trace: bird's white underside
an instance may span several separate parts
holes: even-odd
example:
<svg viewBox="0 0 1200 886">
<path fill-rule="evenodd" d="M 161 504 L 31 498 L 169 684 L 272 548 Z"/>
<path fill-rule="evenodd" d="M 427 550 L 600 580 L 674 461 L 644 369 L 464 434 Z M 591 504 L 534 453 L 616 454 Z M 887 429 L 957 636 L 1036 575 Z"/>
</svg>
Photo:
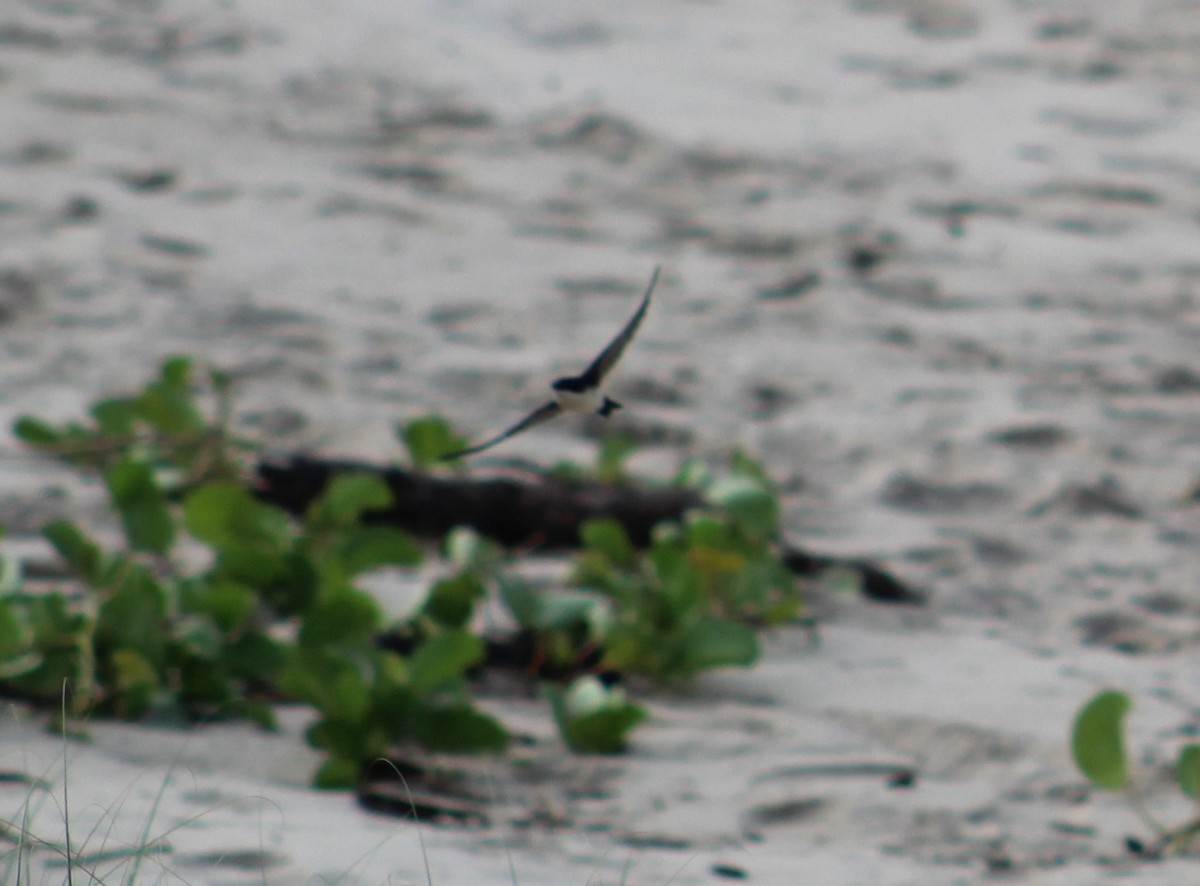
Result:
<svg viewBox="0 0 1200 886">
<path fill-rule="evenodd" d="M 603 402 L 603 394 L 598 388 L 589 391 L 581 393 L 559 390 L 555 391 L 557 403 L 563 410 L 584 413 L 591 413 L 599 411 Z"/>
</svg>

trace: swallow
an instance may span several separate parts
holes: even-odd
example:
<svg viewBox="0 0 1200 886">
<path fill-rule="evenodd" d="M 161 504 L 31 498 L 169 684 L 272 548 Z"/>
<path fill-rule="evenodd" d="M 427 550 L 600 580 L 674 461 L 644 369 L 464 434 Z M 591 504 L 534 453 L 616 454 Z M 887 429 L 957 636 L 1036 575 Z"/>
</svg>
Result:
<svg viewBox="0 0 1200 886">
<path fill-rule="evenodd" d="M 646 314 L 661 268 L 656 266 L 638 308 L 620 331 L 580 375 L 558 378 L 550 384 L 554 397 L 530 413 L 511 427 L 494 437 L 480 444 L 443 455 L 443 462 L 476 454 L 492 447 L 526 430 L 549 420 L 566 411 L 597 414 L 606 417 L 623 406 L 604 394 L 601 388 L 603 381 L 615 366 L 637 331 Z"/>
</svg>

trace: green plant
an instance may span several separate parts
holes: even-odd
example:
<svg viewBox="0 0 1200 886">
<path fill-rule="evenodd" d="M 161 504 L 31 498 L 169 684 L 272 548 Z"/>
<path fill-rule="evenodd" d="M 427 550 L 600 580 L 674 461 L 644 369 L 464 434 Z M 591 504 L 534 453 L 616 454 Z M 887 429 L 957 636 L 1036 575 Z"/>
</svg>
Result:
<svg viewBox="0 0 1200 886">
<path fill-rule="evenodd" d="M 601 481 L 614 484 L 622 482 L 626 479 L 625 462 L 636 450 L 636 444 L 630 437 L 617 433 L 604 435 L 597 452 L 596 469 L 597 478 Z"/>
<path fill-rule="evenodd" d="M 446 752 L 500 751 L 509 737 L 499 722 L 474 706 L 469 683 L 484 661 L 486 645 L 474 630 L 476 607 L 494 589 L 534 642 L 537 668 L 573 678 L 566 688 L 550 685 L 544 690 L 566 743 L 582 753 L 619 751 L 646 711 L 586 672 L 594 666 L 676 681 L 713 667 L 751 665 L 759 655 L 754 626 L 786 623 L 800 611 L 795 581 L 775 553 L 779 506 L 765 474 L 752 460 L 736 454 L 730 474 L 716 481 L 700 463 L 685 464 L 676 481 L 704 490 L 704 505 L 680 520 L 658 525 L 648 550 L 636 550 L 618 523 L 601 519 L 582 526 L 583 547 L 572 567 L 572 588 L 540 589 L 508 573 L 506 553 L 471 530 L 455 529 L 444 541 L 445 568 L 418 609 L 398 628 L 399 648 L 378 641 L 388 625 L 375 599 L 357 584 L 372 570 L 421 564 L 424 552 L 404 531 L 370 523 L 370 515 L 393 504 L 387 484 L 370 472 L 337 476 L 298 520 L 247 492 L 238 452 L 246 445 L 230 435 L 230 380 L 221 372 L 195 373 L 190 359 L 175 357 L 139 392 L 94 403 L 87 421 L 56 426 L 25 416 L 14 429 L 32 447 L 101 476 L 124 541 L 107 548 L 71 521 L 52 521 L 42 532 L 67 565 L 74 581 L 34 592 L 25 588 L 16 559 L 0 556 L 0 691 L 46 702 L 57 698 L 65 681 L 72 689 L 63 718 L 95 714 L 177 721 L 243 716 L 270 727 L 274 702 L 301 701 L 318 714 L 307 739 L 326 755 L 315 780 L 328 788 L 356 783 L 364 765 L 406 741 Z M 443 419 L 426 416 L 400 430 L 414 466 L 429 466 L 464 443 Z M 631 444 L 614 436 L 601 447 L 596 473 L 607 482 L 621 482 Z"/>
<path fill-rule="evenodd" d="M 483 641 L 461 627 L 468 617 L 429 618 L 418 646 L 406 657 L 374 643 L 384 624 L 375 600 L 352 585 L 352 580 L 367 569 L 383 565 L 415 565 L 421 554 L 401 531 L 382 527 L 363 527 L 360 518 L 365 511 L 389 505 L 390 494 L 380 478 L 364 475 L 336 479 L 308 513 L 311 536 L 302 543 L 318 565 L 314 601 L 304 616 L 293 657 L 281 679 L 284 689 L 313 705 L 321 717 L 308 731 L 309 742 L 329 755 L 315 777 L 319 787 L 341 787 L 356 784 L 363 764 L 386 754 L 391 744 L 412 739 L 430 748 L 457 753 L 502 750 L 508 735 L 498 721 L 472 706 L 465 674 L 483 659 Z M 455 608 L 447 602 L 448 593 L 435 585 L 423 610 L 441 616 Z"/>
<path fill-rule="evenodd" d="M 710 505 L 687 514 L 683 522 L 657 525 L 649 550 L 637 552 L 622 527 L 613 520 L 593 520 L 582 527 L 583 550 L 576 559 L 573 580 L 576 587 L 591 590 L 612 602 L 612 609 L 599 638 L 605 648 L 604 665 L 620 670 L 631 670 L 662 679 L 683 679 L 705 669 L 732 665 L 749 667 L 760 655 L 752 624 L 781 624 L 798 616 L 801 600 L 793 577 L 773 550 L 779 510 L 775 496 L 751 465 L 707 486 L 706 499 Z"/>
<path fill-rule="evenodd" d="M 316 777 L 324 786 L 353 783 L 361 765 L 407 738 L 441 750 L 461 751 L 502 748 L 507 736 L 497 722 L 471 705 L 463 675 L 482 659 L 483 643 L 463 628 L 481 586 L 475 578 L 487 553 L 481 543 L 459 577 L 435 586 L 423 611 L 430 616 L 419 644 L 408 657 L 375 646 L 383 618 L 374 599 L 353 584 L 362 574 L 381 567 L 417 565 L 422 550 L 399 529 L 365 524 L 365 513 L 389 506 L 392 494 L 373 474 L 336 477 L 299 523 L 274 506 L 258 501 L 228 474 L 235 468 L 227 433 L 206 423 L 192 387 L 190 361 L 175 357 L 164 364 L 160 377 L 135 396 L 101 401 L 92 408 L 93 423 L 54 427 L 29 417 L 17 421 L 21 437 L 73 465 L 100 472 L 124 532 L 124 547 L 108 551 L 70 521 L 54 521 L 43 531 L 77 580 L 78 589 L 24 592 L 16 560 L 0 558 L 0 690 L 49 702 L 66 679 L 72 688 L 70 715 L 91 713 L 176 720 L 243 716 L 271 726 L 271 704 L 288 693 L 314 706 L 320 717 L 309 738 L 329 756 Z M 183 538 L 208 550 L 208 565 L 188 573 L 175 564 L 175 548 Z M 211 373 L 212 387 L 224 403 L 223 375 Z"/>
<path fill-rule="evenodd" d="M 607 687 L 597 677 L 585 675 L 578 678 L 565 690 L 553 684 L 543 686 L 543 692 L 550 702 L 560 733 L 569 747 L 579 753 L 613 754 L 626 749 L 628 733 L 647 716 L 644 709 L 627 701 L 622 687 Z"/>
<path fill-rule="evenodd" d="M 489 582 L 499 574 L 499 569 L 505 558 L 500 548 L 468 527 L 457 527 L 447 535 L 444 545 L 444 557 L 456 570 L 436 580 L 432 585 L 421 607 L 410 621 L 410 627 L 423 637 L 443 631 L 467 628 L 474 614 L 476 605 L 486 597 Z"/>
<path fill-rule="evenodd" d="M 1078 769 L 1095 786 L 1104 790 L 1123 791 L 1136 812 L 1156 834 L 1156 842 L 1146 852 L 1152 855 L 1168 850 L 1186 849 L 1200 834 L 1200 813 L 1174 829 L 1163 826 L 1151 816 L 1141 795 L 1130 775 L 1125 745 L 1124 724 L 1133 703 L 1126 693 L 1110 689 L 1102 691 L 1089 700 L 1077 714 L 1072 728 L 1071 745 L 1072 755 Z M 1189 800 L 1200 801 L 1200 743 L 1187 743 L 1180 749 L 1175 768 L 1176 781 L 1180 791 Z"/>
<path fill-rule="evenodd" d="M 17 436 L 37 449 L 101 476 L 125 536 L 125 550 L 106 551 L 69 520 L 50 522 L 42 531 L 88 593 L 57 591 L 29 595 L 12 586 L 0 587 L 0 614 L 21 628 L 24 667 L 6 669 L 9 689 L 38 698 L 57 692 L 63 678 L 72 682 L 72 714 L 90 710 L 133 717 L 149 714 L 190 718 L 220 714 L 269 719 L 269 707 L 253 702 L 246 690 L 253 681 L 268 679 L 279 657 L 268 654 L 277 646 L 251 617 L 258 601 L 252 592 L 212 571 L 191 577 L 178 577 L 170 555 L 181 534 L 181 507 L 190 522 L 199 501 L 238 472 L 237 442 L 229 435 L 230 385 L 227 374 L 213 370 L 199 386 L 190 359 L 174 356 L 163 363 L 159 376 L 134 395 L 100 400 L 89 409 L 90 421 L 54 426 L 33 417 L 20 417 L 13 428 Z M 263 517 L 265 506 L 247 509 L 242 518 L 249 524 Z M 198 386 L 215 401 L 206 411 L 196 395 Z M 244 492 L 232 507 L 256 504 Z M 277 525 L 286 519 L 275 511 L 269 515 Z"/>
<path fill-rule="evenodd" d="M 232 408 L 230 375 L 214 368 L 203 379 L 214 405 L 206 413 L 194 395 L 198 382 L 191 358 L 176 356 L 164 360 L 158 377 L 132 396 L 104 398 L 91 405 L 88 423 L 72 422 L 57 426 L 31 416 L 20 417 L 14 424 L 13 433 L 29 446 L 76 466 L 101 472 L 114 496 L 136 494 L 143 479 L 130 464 L 153 467 L 159 471 L 158 481 L 164 488 L 177 491 L 209 479 L 238 477 L 241 469 L 234 453 L 249 446 L 231 435 L 229 428 Z"/>
<path fill-rule="evenodd" d="M 501 600 L 523 630 L 529 633 L 534 643 L 534 671 L 549 675 L 574 674 L 581 670 L 587 657 L 598 648 L 603 641 L 612 619 L 612 603 L 598 593 L 567 588 L 539 587 L 512 576 L 500 573 L 496 578 Z"/>
<path fill-rule="evenodd" d="M 444 455 L 465 448 L 468 444 L 465 438 L 457 434 L 446 420 L 439 416 L 424 416 L 409 421 L 397 428 L 397 435 L 406 446 L 412 465 L 418 468 L 430 467 L 441 463 Z"/>
<path fill-rule="evenodd" d="M 576 674 L 591 667 L 639 673 L 660 680 L 683 680 L 710 668 L 753 665 L 760 652 L 754 626 L 783 624 L 799 616 L 801 600 L 794 578 L 775 552 L 779 505 L 761 469 L 748 458 L 736 456 L 734 474 L 714 482 L 709 472 L 689 467 L 680 480 L 703 488 L 707 504 L 678 521 L 659 524 L 649 549 L 637 551 L 620 523 L 607 519 L 589 521 L 581 527 L 583 548 L 575 558 L 570 588 L 537 587 L 500 571 L 494 576 L 500 596 L 517 621 L 534 639 L 536 668 L 544 674 Z M 565 690 L 551 684 L 544 688 L 565 741 L 578 752 L 612 752 L 626 746 L 626 733 L 644 717 L 644 711 L 626 702 L 620 689 L 606 689 L 584 674 Z"/>
<path fill-rule="evenodd" d="M 63 675 L 71 679 L 76 714 L 87 710 L 133 718 L 151 714 L 159 718 L 190 719 L 243 715 L 269 725 L 271 708 L 255 696 L 255 688 L 269 686 L 283 662 L 285 644 L 271 637 L 268 629 L 277 612 L 246 581 L 249 568 L 238 570 L 233 561 L 251 547 L 258 556 L 254 566 L 257 578 L 267 577 L 282 554 L 251 532 L 268 524 L 281 525 L 282 513 L 256 502 L 240 488 L 221 481 L 200 486 L 187 495 L 181 508 L 161 509 L 158 528 L 129 516 L 143 507 L 142 499 L 114 499 L 126 529 L 127 551 L 105 551 L 71 522 L 57 521 L 44 528 L 44 533 L 89 593 L 72 611 L 61 592 L 47 596 L 40 605 L 44 647 L 48 631 L 59 634 L 59 648 L 79 650 L 72 669 L 61 663 L 49 672 L 32 674 L 43 682 Z M 155 551 L 161 557 L 147 559 L 139 539 L 156 531 L 158 538 L 175 539 L 181 512 L 194 538 L 213 543 L 213 566 L 193 575 L 178 575 L 164 560 L 169 548 Z M 204 534 L 221 518 L 241 525 L 246 534 L 220 542 Z M 161 502 L 161 493 L 151 484 L 144 486 L 145 497 Z M 278 550 L 288 542 L 278 533 L 273 542 Z M 73 629 L 74 644 L 62 642 Z"/>
<path fill-rule="evenodd" d="M 704 669 L 730 665 L 750 666 L 759 654 L 755 632 L 743 621 L 725 616 L 722 596 L 736 576 L 738 559 L 697 542 L 684 526 L 660 526 L 648 551 L 634 554 L 623 529 L 612 520 L 593 521 L 583 527 L 584 549 L 576 560 L 574 581 L 582 587 L 594 590 L 613 602 L 612 617 L 601 638 L 605 650 L 604 665 L 619 670 L 629 670 L 660 679 L 685 679 Z"/>
</svg>

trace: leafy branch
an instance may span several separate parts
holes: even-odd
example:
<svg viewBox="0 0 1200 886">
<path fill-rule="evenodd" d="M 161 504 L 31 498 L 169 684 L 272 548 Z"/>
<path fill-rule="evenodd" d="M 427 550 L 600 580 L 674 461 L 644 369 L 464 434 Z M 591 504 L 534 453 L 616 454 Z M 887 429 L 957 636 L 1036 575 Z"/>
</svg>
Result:
<svg viewBox="0 0 1200 886">
<path fill-rule="evenodd" d="M 51 704 L 66 680 L 73 689 L 67 716 L 102 715 L 183 722 L 235 717 L 272 727 L 274 703 L 307 703 L 318 715 L 307 737 L 325 756 L 315 781 L 328 788 L 356 784 L 365 765 L 407 742 L 447 752 L 500 751 L 509 740 L 503 725 L 476 706 L 471 693 L 492 641 L 474 630 L 476 607 L 491 594 L 506 604 L 533 650 L 529 673 L 555 676 L 543 689 L 565 741 L 578 752 L 619 752 L 646 711 L 628 699 L 613 675 L 629 672 L 674 682 L 714 667 L 752 665 L 760 654 L 753 626 L 786 623 L 798 614 L 801 600 L 793 578 L 774 552 L 779 507 L 764 471 L 744 456 L 721 481 L 687 466 L 676 480 L 700 489 L 702 505 L 682 520 L 659 524 L 649 549 L 636 550 L 619 524 L 607 519 L 587 522 L 567 587 L 535 587 L 510 570 L 508 554 L 468 529 L 454 530 L 445 541 L 446 567 L 415 612 L 393 625 L 358 582 L 375 569 L 418 567 L 427 554 L 407 533 L 370 518 L 393 505 L 393 493 L 375 473 L 336 475 L 297 518 L 249 493 L 242 459 L 250 444 L 233 436 L 229 375 L 215 370 L 199 375 L 188 358 L 174 357 L 140 392 L 93 403 L 86 420 L 57 426 L 29 416 L 18 419 L 13 432 L 33 448 L 101 478 L 124 534 L 123 546 L 108 550 L 72 521 L 54 520 L 42 533 L 69 568 L 73 580 L 53 588 L 29 588 L 15 559 L 0 556 L 0 692 Z M 462 441 L 441 418 L 412 420 L 400 432 L 414 464 L 429 466 Z M 622 480 L 630 445 L 617 440 L 601 447 L 597 473 L 611 482 Z M 205 551 L 204 566 L 185 569 L 180 546 Z"/>
<path fill-rule="evenodd" d="M 1124 731 L 1125 720 L 1132 707 L 1132 701 L 1126 693 L 1111 689 L 1099 692 L 1081 708 L 1074 721 L 1071 742 L 1072 755 L 1078 769 L 1095 786 L 1104 790 L 1123 792 L 1134 811 L 1156 836 L 1148 847 L 1132 837 L 1127 842 L 1140 856 L 1155 857 L 1165 852 L 1186 850 L 1200 834 L 1200 812 L 1174 828 L 1163 825 L 1151 814 L 1143 796 L 1129 770 Z M 1187 743 L 1180 749 L 1175 767 L 1176 784 L 1185 798 L 1200 805 L 1200 743 Z"/>
</svg>

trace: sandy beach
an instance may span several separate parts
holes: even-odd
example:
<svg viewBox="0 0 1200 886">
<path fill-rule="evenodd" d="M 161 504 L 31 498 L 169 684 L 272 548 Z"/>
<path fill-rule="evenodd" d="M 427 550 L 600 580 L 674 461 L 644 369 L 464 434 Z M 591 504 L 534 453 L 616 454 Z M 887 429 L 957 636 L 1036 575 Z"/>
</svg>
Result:
<svg viewBox="0 0 1200 886">
<path fill-rule="evenodd" d="M 818 552 L 874 559 L 930 596 L 926 607 L 889 607 L 829 592 L 813 600 L 820 632 L 772 631 L 762 664 L 642 696 L 651 714 L 622 758 L 575 758 L 561 745 L 542 701 L 497 693 L 481 701 L 530 742 L 480 766 L 493 814 L 487 828 L 422 827 L 363 811 L 350 796 L 308 790 L 315 760 L 291 711 L 278 735 L 232 725 L 180 732 L 96 721 L 87 745 L 46 734 L 37 715 L 10 704 L 0 725 L 0 767 L 45 783 L 0 783 L 0 818 L 59 841 L 69 813 L 74 844 L 94 853 L 150 843 L 135 882 L 225 884 L 857 884 L 1177 884 L 1194 880 L 1195 856 L 1145 863 L 1125 854 L 1123 839 L 1146 829 L 1122 798 L 1088 790 L 1066 746 L 1074 711 L 1104 685 L 1134 694 L 1129 743 L 1155 812 L 1177 822 L 1190 811 L 1169 784 L 1167 765 L 1197 726 L 1199 428 L 1200 6 L 1169 2 L 874 0 L 569 4 L 524 0 L 4 0 L 0 15 L 0 428 L 26 413 L 66 421 L 99 397 L 139 386 L 168 354 L 187 353 L 229 369 L 237 380 L 238 429 L 278 453 L 305 451 L 384 463 L 402 458 L 394 424 L 435 411 L 478 439 L 544 400 L 546 380 L 577 370 L 627 318 L 655 264 L 664 267 L 653 309 L 613 380 L 617 426 L 640 443 L 631 472 L 665 479 L 687 455 L 719 462 L 740 446 L 760 458 L 783 491 L 788 539 Z M 101 492 L 59 466 L 30 458 L 14 439 L 0 445 L 0 516 L 10 551 L 47 558 L 37 530 L 52 515 L 105 527 Z M 515 460 L 592 462 L 601 426 L 570 416 L 515 438 L 475 463 L 480 476 Z M 65 883 L 66 870 L 46 851 L 31 861 L 33 883 Z M 103 882 L 128 882 L 130 861 L 95 862 Z"/>
</svg>

